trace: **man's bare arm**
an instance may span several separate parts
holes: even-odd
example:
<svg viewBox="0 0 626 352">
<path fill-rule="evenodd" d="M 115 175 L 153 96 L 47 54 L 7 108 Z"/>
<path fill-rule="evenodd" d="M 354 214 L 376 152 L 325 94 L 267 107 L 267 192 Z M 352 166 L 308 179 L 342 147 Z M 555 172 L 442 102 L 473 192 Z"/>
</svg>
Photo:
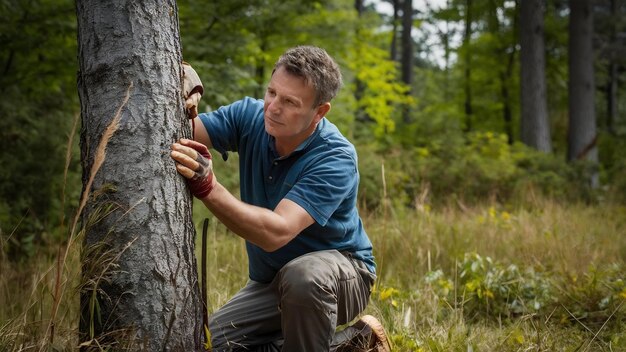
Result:
<svg viewBox="0 0 626 352">
<path fill-rule="evenodd" d="M 206 207 L 223 223 L 232 231 L 238 235 L 268 252 L 274 251 L 285 245 L 307 227 L 315 222 L 309 213 L 296 203 L 287 199 L 283 199 L 274 210 L 264 208 L 247 204 L 239 200 L 221 185 L 216 183 L 212 192 L 202 200 Z"/>
<path fill-rule="evenodd" d="M 209 190 L 207 195 L 198 196 L 209 210 L 234 233 L 269 252 L 279 249 L 290 241 L 307 227 L 315 222 L 309 213 L 296 203 L 287 199 L 283 199 L 274 210 L 251 205 L 241 201 L 235 197 L 217 181 L 211 170 L 210 187 L 199 187 Z M 197 151 L 192 147 L 194 142 L 182 139 L 172 145 L 171 157 L 177 162 L 176 168 L 179 173 L 190 180 L 196 177 L 201 167 Z M 207 156 L 210 157 L 207 150 Z"/>
<path fill-rule="evenodd" d="M 193 134 L 194 140 L 206 145 L 209 149 L 212 148 L 212 143 L 207 131 L 199 117 L 195 117 L 192 122 Z"/>
</svg>

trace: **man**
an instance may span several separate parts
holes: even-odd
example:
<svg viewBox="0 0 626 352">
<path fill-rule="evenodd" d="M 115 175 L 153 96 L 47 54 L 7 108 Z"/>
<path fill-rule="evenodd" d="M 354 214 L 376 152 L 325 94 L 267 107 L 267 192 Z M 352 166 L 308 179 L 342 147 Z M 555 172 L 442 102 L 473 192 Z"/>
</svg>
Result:
<svg viewBox="0 0 626 352">
<path fill-rule="evenodd" d="M 332 107 L 330 102 L 340 89 L 342 81 L 338 66 L 322 48 L 300 45 L 285 52 L 276 63 L 263 100 L 247 98 L 192 119 L 194 140 L 183 139 L 173 144 L 171 153 L 179 173 L 186 177 L 191 190 L 220 221 L 246 241 L 249 264 L 249 281 L 232 299 L 211 316 L 209 327 L 214 351 L 263 351 L 312 352 L 348 350 L 348 344 L 365 343 L 364 350 L 374 347 L 381 351 L 391 350 L 381 324 L 372 316 L 363 317 L 350 327 L 336 334 L 335 327 L 352 321 L 365 309 L 376 275 L 371 243 L 363 227 L 356 206 L 359 177 L 355 149 L 325 117 Z M 212 170 L 211 156 L 206 147 L 222 152 L 237 151 L 240 157 L 240 201 L 218 182 Z M 186 65 L 186 106 L 194 114 L 203 89 L 189 82 L 198 75 Z"/>
</svg>

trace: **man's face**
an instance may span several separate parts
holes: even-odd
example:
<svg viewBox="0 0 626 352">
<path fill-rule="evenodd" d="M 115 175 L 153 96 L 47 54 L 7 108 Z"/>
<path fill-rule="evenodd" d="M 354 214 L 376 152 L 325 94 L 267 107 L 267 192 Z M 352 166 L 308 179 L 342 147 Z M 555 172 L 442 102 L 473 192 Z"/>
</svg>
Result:
<svg viewBox="0 0 626 352">
<path fill-rule="evenodd" d="M 292 75 L 282 67 L 275 71 L 268 85 L 264 99 L 264 112 L 265 128 L 268 133 L 276 138 L 277 142 L 286 141 L 291 141 L 299 144 L 311 134 L 320 120 L 329 109 L 319 108 L 325 105 L 313 106 L 316 97 L 314 89 L 311 85 L 306 84 L 304 78 Z"/>
</svg>

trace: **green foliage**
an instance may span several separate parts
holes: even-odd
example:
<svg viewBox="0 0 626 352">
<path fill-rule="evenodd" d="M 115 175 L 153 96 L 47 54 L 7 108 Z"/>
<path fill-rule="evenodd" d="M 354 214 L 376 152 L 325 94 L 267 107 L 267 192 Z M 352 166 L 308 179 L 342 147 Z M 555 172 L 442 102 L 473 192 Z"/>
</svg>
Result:
<svg viewBox="0 0 626 352">
<path fill-rule="evenodd" d="M 593 266 L 581 275 L 577 274 L 566 274 L 557 277 L 555 285 L 558 289 L 558 299 L 562 302 L 566 311 L 561 313 L 560 318 L 561 323 L 580 324 L 597 329 L 609 320 L 618 325 L 626 323 L 626 278 L 623 265 L 613 264 L 601 268 Z"/>
<path fill-rule="evenodd" d="M 490 257 L 483 257 L 475 253 L 466 254 L 457 267 L 459 274 L 456 291 L 460 296 L 455 299 L 463 302 L 464 313 L 469 316 L 489 316 L 507 318 L 544 311 L 553 301 L 553 293 L 551 284 L 546 276 L 530 267 L 523 271 L 513 264 L 505 267 L 493 261 Z"/>
<path fill-rule="evenodd" d="M 393 199 L 408 201 L 407 206 L 425 191 L 430 194 L 429 202 L 444 203 L 453 199 L 470 202 L 492 199 L 497 199 L 502 202 L 515 201 L 523 201 L 530 191 L 563 200 L 585 199 L 589 198 L 589 189 L 585 182 L 585 168 L 567 164 L 556 156 L 538 152 L 519 143 L 509 145 L 505 135 L 492 132 L 477 132 L 445 140 L 433 139 L 422 146 L 416 146 L 409 150 L 395 147 L 379 148 L 363 147 L 359 148 L 362 179 L 361 196 L 365 198 L 363 203 L 374 206 L 380 205 L 380 193 L 373 190 L 380 188 L 381 172 L 381 165 L 385 163 L 386 187 Z"/>
<path fill-rule="evenodd" d="M 626 203 L 626 159 L 623 151 L 626 150 L 626 140 L 623 136 L 600 133 L 598 141 L 599 157 L 603 167 L 601 175 L 601 183 L 606 185 L 606 191 L 607 198 L 620 202 Z"/>
<path fill-rule="evenodd" d="M 543 269 L 537 270 L 531 266 L 523 269 L 514 264 L 504 265 L 477 253 L 468 253 L 457 264 L 454 276 L 447 275 L 440 269 L 429 272 L 424 276 L 424 284 L 437 295 L 442 306 L 460 306 L 466 319 L 485 319 L 510 320 L 525 316 L 551 316 L 558 310 L 557 319 L 560 324 L 581 325 L 586 328 L 597 328 L 608 323 L 619 328 L 626 318 L 626 278 L 623 273 L 624 267 L 616 264 L 600 269 L 594 267 L 580 276 L 577 274 L 563 275 Z"/>
<path fill-rule="evenodd" d="M 0 236 L 10 236 L 6 249 L 12 258 L 19 259 L 34 254 L 37 246 L 54 240 L 56 234 L 51 229 L 62 220 L 64 210 L 58 200 L 63 197 L 67 136 L 70 132 L 77 109 L 77 99 L 75 79 L 76 65 L 76 43 L 74 5 L 72 1 L 33 1 L 29 2 L 0 2 L 0 116 L 0 166 Z M 77 163 L 72 163 L 67 176 L 73 181 L 77 181 Z M 65 194 L 74 202 L 76 193 L 68 190 Z"/>
<path fill-rule="evenodd" d="M 362 29 L 359 33 L 360 39 L 356 44 L 350 60 L 349 68 L 356 73 L 355 78 L 363 84 L 362 97 L 356 102 L 357 108 L 361 110 L 374 121 L 374 135 L 379 138 L 395 131 L 396 125 L 394 118 L 394 112 L 399 111 L 398 107 L 410 105 L 415 101 L 408 93 L 409 89 L 396 79 L 398 75 L 396 63 L 388 59 L 388 52 L 371 44 L 374 34 Z"/>
</svg>

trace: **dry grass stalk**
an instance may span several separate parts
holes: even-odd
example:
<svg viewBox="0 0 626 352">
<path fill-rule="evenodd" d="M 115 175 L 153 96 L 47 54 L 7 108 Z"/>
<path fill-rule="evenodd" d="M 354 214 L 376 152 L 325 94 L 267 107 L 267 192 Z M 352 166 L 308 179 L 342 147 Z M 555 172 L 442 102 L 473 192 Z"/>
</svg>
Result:
<svg viewBox="0 0 626 352">
<path fill-rule="evenodd" d="M 121 112 L 128 102 L 134 84 L 130 82 L 123 100 L 116 112 L 112 120 L 105 130 L 101 138 L 94 155 L 94 161 L 90 170 L 90 175 L 87 182 L 71 227 L 68 243 L 64 251 L 61 262 L 63 264 L 58 266 L 57 276 L 56 281 L 59 282 L 62 274 L 61 268 L 65 266 L 70 247 L 71 247 L 75 238 L 75 232 L 78 221 L 83 210 L 91 193 L 91 188 L 96 175 L 106 158 L 106 148 L 109 141 L 117 130 L 119 126 L 119 122 L 121 118 Z M 54 295 L 54 300 L 49 324 L 44 339 L 41 346 L 40 351 L 44 350 L 49 338 L 52 343 L 54 338 L 53 333 L 56 316 L 64 291 L 59 288 L 59 292 Z M 65 176 L 67 176 L 67 162 L 70 158 L 70 148 L 68 144 L 68 151 L 66 155 L 66 169 Z M 74 126 L 74 132 L 76 127 L 76 120 Z M 74 139 L 71 134 L 70 140 Z"/>
<path fill-rule="evenodd" d="M 61 209 L 65 209 L 65 194 L 66 190 L 67 180 L 68 171 L 70 166 L 72 154 L 72 148 L 80 116 L 77 112 L 74 116 L 73 126 L 69 135 L 66 150 L 66 154 L 64 171 L 63 180 L 61 204 Z M 64 213 L 62 212 L 60 225 L 63 227 L 65 218 Z"/>
</svg>

